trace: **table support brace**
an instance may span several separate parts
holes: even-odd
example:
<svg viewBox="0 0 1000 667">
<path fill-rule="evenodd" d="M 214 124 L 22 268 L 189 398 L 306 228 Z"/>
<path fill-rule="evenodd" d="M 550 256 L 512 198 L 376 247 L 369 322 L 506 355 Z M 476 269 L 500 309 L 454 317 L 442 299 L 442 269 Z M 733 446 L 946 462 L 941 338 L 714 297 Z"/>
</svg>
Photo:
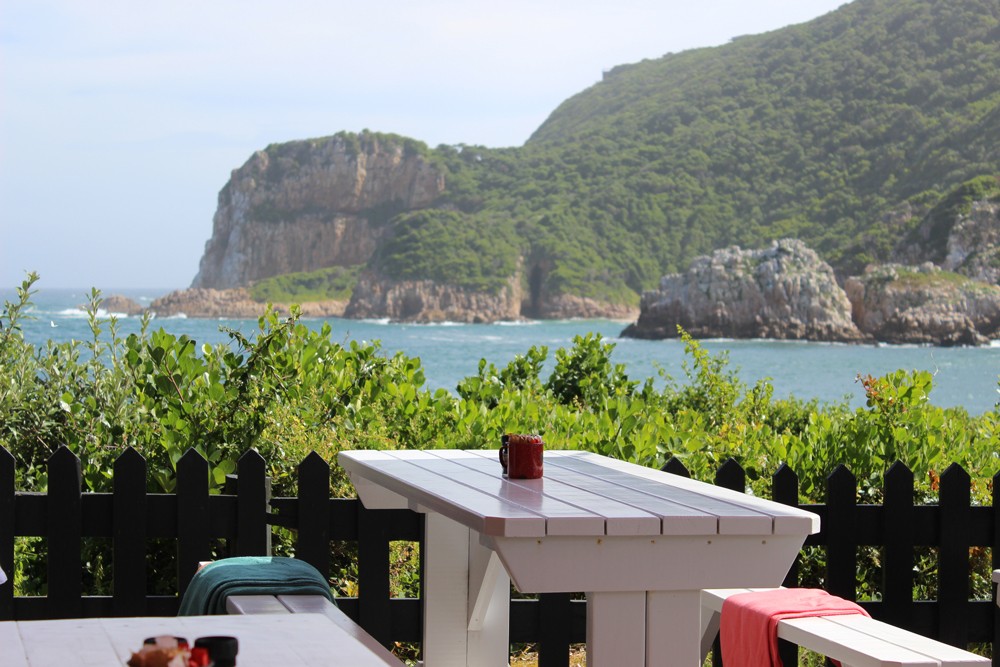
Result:
<svg viewBox="0 0 1000 667">
<path fill-rule="evenodd" d="M 431 512 L 425 515 L 424 625 L 423 663 L 436 667 L 499 667 L 507 665 L 506 657 L 509 653 L 509 614 L 510 580 L 495 554 L 490 550 L 480 545 L 477 533 L 439 514 Z"/>
</svg>

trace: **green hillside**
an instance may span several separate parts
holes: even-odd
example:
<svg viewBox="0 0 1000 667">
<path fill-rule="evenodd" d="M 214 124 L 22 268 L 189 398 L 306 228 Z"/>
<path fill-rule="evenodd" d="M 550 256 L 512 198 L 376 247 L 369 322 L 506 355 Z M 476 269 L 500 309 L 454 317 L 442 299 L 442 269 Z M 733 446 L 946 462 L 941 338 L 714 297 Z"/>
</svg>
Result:
<svg viewBox="0 0 1000 667">
<path fill-rule="evenodd" d="M 1000 1 L 991 0 L 858 0 L 813 21 L 758 36 L 741 37 L 722 47 L 694 50 L 614 68 L 601 82 L 562 103 L 523 147 L 504 149 L 465 146 L 416 147 L 446 172 L 446 191 L 430 210 L 396 216 L 371 264 L 396 278 L 428 277 L 488 290 L 500 287 L 520 258 L 531 293 L 569 293 L 632 304 L 665 273 L 684 269 L 691 258 L 730 244 L 756 248 L 777 238 L 800 237 L 843 275 L 859 272 L 867 262 L 888 260 L 897 244 L 913 237 L 917 224 L 963 183 L 1000 174 Z M 905 205 L 916 215 L 889 215 Z M 926 258 L 937 257 L 942 249 L 927 247 Z"/>
<path fill-rule="evenodd" d="M 814 21 L 758 36 L 738 38 L 725 47 L 692 51 L 614 69 L 600 83 L 563 103 L 534 134 L 526 151 L 570 156 L 586 146 L 595 186 L 624 193 L 631 225 L 651 235 L 653 261 L 669 269 L 693 256 L 730 243 L 753 245 L 776 237 L 795 236 L 805 240 L 842 271 L 855 271 L 867 261 L 885 258 L 900 233 L 880 223 L 886 211 L 909 199 L 932 205 L 944 193 L 972 177 L 1000 172 L 1000 4 L 994 0 L 859 0 Z"/>
</svg>

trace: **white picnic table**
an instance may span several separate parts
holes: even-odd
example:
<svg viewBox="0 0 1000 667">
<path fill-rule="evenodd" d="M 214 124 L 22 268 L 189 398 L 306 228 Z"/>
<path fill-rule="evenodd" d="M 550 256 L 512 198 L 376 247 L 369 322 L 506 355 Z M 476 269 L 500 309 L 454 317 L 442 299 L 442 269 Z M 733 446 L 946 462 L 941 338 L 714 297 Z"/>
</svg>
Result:
<svg viewBox="0 0 1000 667">
<path fill-rule="evenodd" d="M 543 479 L 513 480 L 502 477 L 496 450 L 428 450 L 340 452 L 338 462 L 347 471 L 363 504 L 369 508 L 408 508 L 425 514 L 423 659 L 427 667 L 496 666 L 509 664 L 509 583 L 524 593 L 585 592 L 587 601 L 587 657 L 589 667 L 699 666 L 702 659 L 700 589 L 779 586 L 808 534 L 819 531 L 818 515 L 675 475 L 586 452 L 546 450 Z"/>
<path fill-rule="evenodd" d="M 133 652 L 137 652 L 147 637 L 166 635 L 185 637 L 193 647 L 196 638 L 216 635 L 235 636 L 239 641 L 237 664 L 241 667 L 273 667 L 277 665 L 312 667 L 339 665 L 346 667 L 385 667 L 386 663 L 346 631 L 321 613 L 274 614 L 273 615 L 100 618 L 0 622 L 0 667 L 52 667 L 58 665 L 89 667 L 124 666 Z"/>
</svg>

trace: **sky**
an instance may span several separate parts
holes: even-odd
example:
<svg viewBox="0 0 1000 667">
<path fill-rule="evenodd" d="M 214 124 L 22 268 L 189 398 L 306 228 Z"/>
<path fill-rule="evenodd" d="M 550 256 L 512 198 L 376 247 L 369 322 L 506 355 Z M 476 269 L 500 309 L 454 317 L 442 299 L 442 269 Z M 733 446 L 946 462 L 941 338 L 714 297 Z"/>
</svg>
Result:
<svg viewBox="0 0 1000 667">
<path fill-rule="evenodd" d="M 765 32 L 814 18 L 840 7 L 846 0 L 506 0 L 500 3 L 475 0 L 209 0 L 0 0 L 0 288 L 14 288 L 30 270 L 40 273 L 39 288 L 184 288 L 194 279 L 205 243 L 210 237 L 218 193 L 235 169 L 268 144 L 366 129 L 409 136 L 430 145 L 520 146 L 562 101 L 600 81 L 604 70 L 697 47 L 722 45 L 737 36 Z"/>
</svg>

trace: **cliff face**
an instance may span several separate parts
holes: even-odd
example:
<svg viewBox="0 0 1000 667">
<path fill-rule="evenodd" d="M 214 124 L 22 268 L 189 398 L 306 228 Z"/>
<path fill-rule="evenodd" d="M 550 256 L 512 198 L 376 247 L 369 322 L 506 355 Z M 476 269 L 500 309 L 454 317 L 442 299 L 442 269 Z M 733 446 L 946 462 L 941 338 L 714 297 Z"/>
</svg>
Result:
<svg viewBox="0 0 1000 667">
<path fill-rule="evenodd" d="M 830 341 L 858 341 L 864 338 L 852 321 L 850 302 L 837 283 L 832 269 L 800 241 L 785 239 L 761 250 L 744 250 L 732 247 L 695 259 L 687 273 L 664 276 L 658 290 L 644 293 L 639 320 L 624 331 L 623 335 L 644 338 L 676 337 L 678 324 L 696 338 L 715 337 L 802 339 Z"/>
<path fill-rule="evenodd" d="M 947 254 L 942 265 L 943 269 L 954 271 L 978 281 L 993 284 L 1000 284 L 1000 203 L 993 201 L 979 201 L 973 203 L 968 214 L 959 216 L 952 227 L 947 240 Z"/>
<path fill-rule="evenodd" d="M 436 283 L 432 281 L 394 281 L 386 280 L 371 272 L 365 272 L 360 278 L 344 316 L 355 318 L 387 318 L 397 321 L 428 322 L 488 322 L 520 319 L 521 299 L 520 280 L 513 277 L 504 288 L 495 295 Z"/>
<path fill-rule="evenodd" d="M 339 135 L 332 138 L 283 144 L 256 153 L 234 173 L 220 194 L 211 237 L 207 243 L 193 287 L 228 288 L 244 286 L 259 278 L 332 266 L 364 264 L 375 249 L 383 226 L 394 213 L 426 207 L 444 191 L 444 176 L 418 154 L 408 152 L 402 144 L 389 145 L 365 134 L 356 142 Z"/>
</svg>

